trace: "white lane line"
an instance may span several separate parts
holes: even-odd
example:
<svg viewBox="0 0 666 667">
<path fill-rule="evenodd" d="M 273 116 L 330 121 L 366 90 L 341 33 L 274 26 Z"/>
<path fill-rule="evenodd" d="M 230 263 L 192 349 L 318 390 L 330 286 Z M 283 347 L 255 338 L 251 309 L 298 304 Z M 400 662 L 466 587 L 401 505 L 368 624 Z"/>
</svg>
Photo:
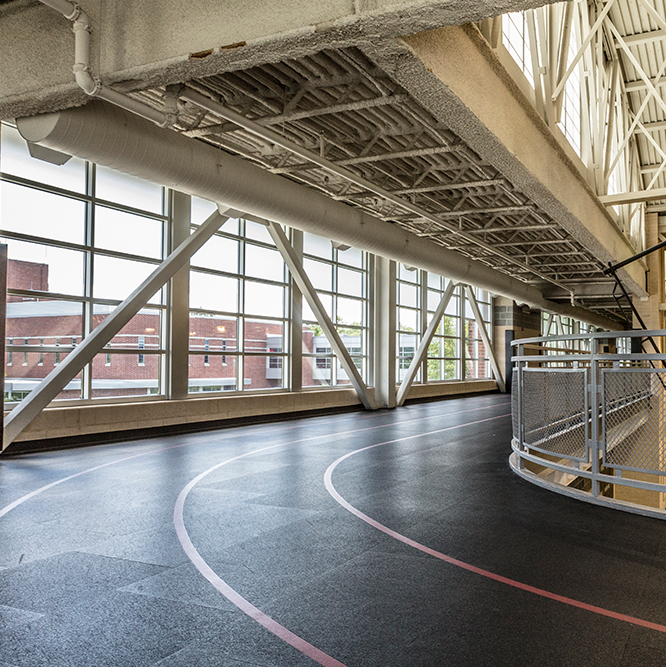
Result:
<svg viewBox="0 0 666 667">
<path fill-rule="evenodd" d="M 195 567 L 217 590 L 242 611 L 275 635 L 295 648 L 325 667 L 345 667 L 343 664 L 293 633 L 253 605 L 228 584 L 211 568 L 192 543 L 184 521 L 183 512 L 186 499 L 191 490 L 206 476 L 228 464 L 251 455 L 291 445 L 307 442 L 325 437 L 332 438 L 372 430 L 386 426 L 382 425 L 309 438 L 268 446 L 239 455 L 221 462 L 202 472 L 185 486 L 179 495 L 175 504 L 173 517 L 175 529 L 183 550 Z M 460 410 L 443 416 L 499 407 L 495 404 L 466 410 Z M 394 422 L 390 425 L 419 421 L 426 419 L 413 419 L 400 422 Z M 455 426 L 429 432 L 436 433 L 460 427 Z"/>
<path fill-rule="evenodd" d="M 202 444 L 208 444 L 217 441 L 213 438 L 201 438 L 195 441 L 172 446 L 159 448 L 125 457 L 92 467 L 59 479 L 34 490 L 3 507 L 0 511 L 0 519 L 17 507 L 34 497 L 58 485 L 78 477 L 106 467 L 144 456 L 187 446 Z M 394 422 L 357 430 L 360 431 L 382 428 L 386 428 L 396 425 L 451 415 L 466 412 L 494 407 L 500 407 L 509 403 L 500 403 L 478 407 L 453 413 L 445 413 Z M 319 436 L 312 436 L 311 440 L 358 432 L 355 430 L 338 433 L 330 433 Z M 243 437 L 243 433 L 232 433 L 222 437 L 222 441 Z M 287 431 L 293 428 L 294 424 L 290 421 L 284 428 L 276 429 L 280 432 Z M 383 414 L 370 415 L 376 417 L 386 416 Z M 343 421 L 352 421 L 350 418 Z M 332 419 L 334 423 L 338 420 Z"/>
</svg>

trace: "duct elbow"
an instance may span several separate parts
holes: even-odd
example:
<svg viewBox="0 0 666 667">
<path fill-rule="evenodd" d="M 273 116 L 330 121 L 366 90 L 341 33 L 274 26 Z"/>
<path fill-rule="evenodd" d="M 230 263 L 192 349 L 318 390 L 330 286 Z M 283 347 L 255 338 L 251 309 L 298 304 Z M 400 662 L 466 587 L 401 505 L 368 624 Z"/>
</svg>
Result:
<svg viewBox="0 0 666 667">
<path fill-rule="evenodd" d="M 80 63 L 76 63 L 73 68 L 75 79 L 80 88 L 89 96 L 94 97 L 98 95 L 102 87 L 100 82 L 91 75 L 89 67 Z"/>
</svg>

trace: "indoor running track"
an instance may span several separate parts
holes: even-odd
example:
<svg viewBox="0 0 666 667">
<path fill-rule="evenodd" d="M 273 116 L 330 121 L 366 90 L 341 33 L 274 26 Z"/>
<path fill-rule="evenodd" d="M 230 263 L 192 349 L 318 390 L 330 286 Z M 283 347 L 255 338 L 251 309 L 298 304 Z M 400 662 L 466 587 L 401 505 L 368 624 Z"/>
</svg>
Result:
<svg viewBox="0 0 666 667">
<path fill-rule="evenodd" d="M 328 416 L 0 459 L 0 666 L 243 667 L 247 666 L 407 667 L 533 665 L 666 666 L 666 523 L 574 501 L 533 486 L 514 475 L 508 467 L 511 422 L 509 396 L 496 394 L 407 406 L 399 410 Z"/>
</svg>

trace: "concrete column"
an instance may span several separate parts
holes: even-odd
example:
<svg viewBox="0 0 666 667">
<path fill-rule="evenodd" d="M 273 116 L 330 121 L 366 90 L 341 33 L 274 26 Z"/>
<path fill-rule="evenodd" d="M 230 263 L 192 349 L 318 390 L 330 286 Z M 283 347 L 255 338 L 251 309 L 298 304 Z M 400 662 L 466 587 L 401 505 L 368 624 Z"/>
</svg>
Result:
<svg viewBox="0 0 666 667">
<path fill-rule="evenodd" d="M 291 297 L 290 312 L 290 343 L 289 347 L 290 353 L 290 378 L 289 387 L 291 391 L 300 391 L 302 388 L 302 348 L 303 344 L 302 329 L 302 294 L 294 279 L 290 276 Z M 291 240 L 294 251 L 301 263 L 303 260 L 303 232 L 292 228 L 292 236 Z"/>
<path fill-rule="evenodd" d="M 510 364 L 502 364 L 502 360 L 506 359 L 511 356 L 511 351 L 508 347 L 506 332 L 511 330 L 513 339 L 536 337 L 541 336 L 541 311 L 518 305 L 512 300 L 504 297 L 495 297 L 493 306 L 494 326 L 493 346 L 503 379 L 506 384 L 506 390 L 510 392 Z"/>
<path fill-rule="evenodd" d="M 664 289 L 664 250 L 659 250 L 645 257 L 648 268 L 646 276 L 646 288 L 649 296 L 642 298 L 634 298 L 634 304 L 648 329 L 664 329 L 664 311 L 660 311 L 660 304 L 665 302 Z M 646 239 L 646 246 L 651 247 L 659 242 L 658 213 L 647 213 L 645 217 Z M 663 338 L 655 339 L 662 352 L 664 349 Z M 633 323 L 634 328 L 641 328 L 635 315 Z M 651 352 L 652 348 L 645 350 Z"/>
<path fill-rule="evenodd" d="M 182 399 L 188 397 L 189 313 L 189 271 L 190 265 L 189 261 L 175 275 L 171 280 L 170 290 L 168 324 L 167 361 L 167 397 L 171 399 Z M 170 191 L 171 226 L 168 252 L 172 251 L 190 235 L 191 213 L 191 196 L 175 191 Z"/>
<path fill-rule="evenodd" d="M 396 262 L 383 257 L 375 256 L 374 285 L 374 358 L 373 362 L 375 391 L 375 400 L 378 408 L 396 408 Z"/>
</svg>

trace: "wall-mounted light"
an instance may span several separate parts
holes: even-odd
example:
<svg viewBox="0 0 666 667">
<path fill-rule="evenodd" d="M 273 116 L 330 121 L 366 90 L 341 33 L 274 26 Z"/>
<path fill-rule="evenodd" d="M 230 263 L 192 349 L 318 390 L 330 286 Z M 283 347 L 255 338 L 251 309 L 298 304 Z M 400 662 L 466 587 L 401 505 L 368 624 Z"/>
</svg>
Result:
<svg viewBox="0 0 666 667">
<path fill-rule="evenodd" d="M 145 332 L 150 333 L 154 332 L 155 330 L 155 328 L 149 327 L 145 329 Z"/>
<path fill-rule="evenodd" d="M 218 326 L 216 327 L 218 332 L 225 332 L 225 326 Z"/>
</svg>

